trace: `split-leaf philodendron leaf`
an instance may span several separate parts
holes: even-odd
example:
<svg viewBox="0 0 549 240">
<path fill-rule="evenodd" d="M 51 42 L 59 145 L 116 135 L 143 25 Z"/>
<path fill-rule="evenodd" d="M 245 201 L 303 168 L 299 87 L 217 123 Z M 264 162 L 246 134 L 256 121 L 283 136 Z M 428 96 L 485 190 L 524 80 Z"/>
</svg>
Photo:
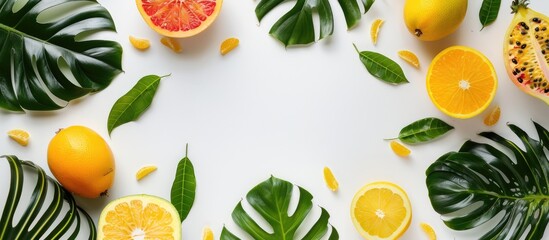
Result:
<svg viewBox="0 0 549 240">
<path fill-rule="evenodd" d="M 71 194 L 62 188 L 60 184 L 45 174 L 44 170 L 30 161 L 23 161 L 14 156 L 0 156 L 0 159 L 4 159 L 8 162 L 11 175 L 5 204 L 3 208 L 0 220 L 0 239 L 76 239 L 88 233 L 87 239 L 91 240 L 95 240 L 96 236 L 96 229 L 93 221 L 87 213 L 76 205 L 75 200 Z M 23 191 L 30 190 L 22 184 L 25 181 L 31 181 L 34 185 L 33 189 L 31 194 L 23 194 Z M 82 215 L 87 227 L 81 229 Z M 8 182 L 4 182 L 1 184 L 8 184 Z M 31 178 L 30 175 L 36 175 Z"/>
<path fill-rule="evenodd" d="M 319 35 L 319 40 L 333 34 L 334 24 L 332 9 L 329 0 L 295 0 L 296 4 L 274 24 L 270 30 L 270 34 L 280 41 L 286 46 L 309 44 L 315 42 L 315 30 L 313 20 L 313 12 L 317 11 L 320 25 Z M 347 24 L 347 28 L 350 29 L 358 24 L 361 17 L 360 9 L 356 0 L 337 0 L 343 12 Z M 267 14 L 286 0 L 261 0 L 256 7 L 255 12 L 259 22 Z M 365 12 L 368 11 L 374 2 L 374 0 L 361 0 L 364 6 Z"/>
<path fill-rule="evenodd" d="M 458 152 L 451 152 L 444 155 L 431 165 L 426 172 L 427 177 L 426 182 L 431 203 L 435 211 L 444 216 L 444 223 L 449 227 L 456 230 L 466 230 L 475 228 L 489 221 L 493 221 L 495 225 L 478 239 L 543 239 L 544 232 L 549 222 L 549 160 L 547 154 L 549 150 L 549 132 L 540 125 L 534 122 L 540 140 L 530 138 L 526 132 L 511 123 L 509 127 L 522 142 L 521 146 L 493 132 L 484 132 L 480 135 L 498 144 L 499 149 L 489 144 L 470 141 L 465 142 Z"/>
<path fill-rule="evenodd" d="M 26 1 L 14 0 L 1 0 L 0 5 L 0 61 L 0 107 L 9 111 L 38 110 L 52 110 L 62 108 L 67 102 L 93 92 L 106 88 L 121 70 L 122 48 L 117 42 L 104 40 L 87 40 L 77 39 L 77 36 L 84 36 L 88 33 L 102 31 L 115 31 L 115 25 L 108 11 L 93 0 L 30 0 Z"/>
<path fill-rule="evenodd" d="M 237 226 L 247 233 L 253 239 L 273 240 L 288 239 L 288 240 L 297 239 L 295 235 L 298 228 L 303 224 L 305 219 L 309 214 L 313 206 L 312 195 L 304 189 L 298 186 L 300 196 L 293 196 L 292 191 L 294 186 L 292 183 L 273 177 L 271 177 L 258 185 L 248 192 L 246 199 L 249 204 L 272 228 L 272 231 L 263 229 L 244 209 L 241 200 L 233 211 L 232 218 Z M 329 217 L 329 213 L 322 207 L 320 216 L 312 226 L 302 230 L 304 231 L 304 236 L 299 239 L 312 240 L 322 239 L 327 233 L 331 227 L 331 232 L 327 239 L 332 240 L 337 240 L 339 237 L 337 230 L 328 223 Z M 221 234 L 220 240 L 236 240 L 241 239 L 224 227 Z M 290 200 L 294 197 L 299 198 L 295 211 L 289 215 Z"/>
</svg>

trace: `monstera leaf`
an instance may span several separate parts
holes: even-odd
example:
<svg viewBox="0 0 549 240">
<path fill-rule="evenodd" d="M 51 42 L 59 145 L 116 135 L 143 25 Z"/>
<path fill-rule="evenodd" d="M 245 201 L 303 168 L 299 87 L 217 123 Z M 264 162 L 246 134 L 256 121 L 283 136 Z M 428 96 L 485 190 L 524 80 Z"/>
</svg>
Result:
<svg viewBox="0 0 549 240">
<path fill-rule="evenodd" d="M 467 141 L 458 152 L 452 152 L 444 155 L 429 167 L 427 171 L 427 185 L 432 206 L 439 213 L 443 215 L 445 224 L 454 230 L 464 230 L 474 228 L 490 220 L 495 221 L 496 225 L 479 239 L 525 239 L 542 239 L 546 227 L 549 221 L 549 161 L 547 157 L 549 138 L 549 132 L 539 124 L 534 123 L 540 140 L 531 139 L 523 130 L 514 125 L 509 125 L 510 129 L 517 135 L 522 143 L 522 148 L 515 143 L 492 132 L 486 132 L 479 134 L 499 144 L 502 151 L 488 144 Z M 504 213 L 502 218 L 496 217 L 500 213 Z M 505 154 L 512 152 L 512 156 Z"/>
<path fill-rule="evenodd" d="M 0 239 L 76 239 L 81 233 L 81 214 L 85 217 L 89 234 L 88 239 L 95 240 L 96 234 L 96 230 L 93 221 L 87 213 L 77 206 L 72 195 L 65 190 L 53 179 L 45 175 L 44 171 L 33 163 L 28 161 L 22 161 L 14 156 L 0 156 L 8 161 L 11 173 L 10 186 L 0 220 Z M 25 189 L 23 185 L 24 180 L 29 181 L 35 180 L 35 184 L 33 189 L 32 194 L 28 195 L 28 199 L 22 197 Z M 17 208 L 19 213 L 23 209 L 21 216 L 16 222 L 14 218 Z M 28 174 L 36 175 L 29 178 L 23 177 Z M 48 190 L 54 191 L 48 194 Z M 1 184 L 7 184 L 6 181 Z M 28 172 L 23 169 L 29 170 Z"/>
<path fill-rule="evenodd" d="M 109 13 L 94 0 L 30 0 L 26 2 L 22 0 L 0 0 L 0 7 L 0 62 L 0 107 L 11 111 L 36 110 L 52 110 L 61 108 L 69 101 L 83 96 L 91 92 L 98 91 L 107 87 L 116 75 L 121 72 L 121 60 L 122 48 L 117 42 L 102 40 L 78 40 L 78 37 L 101 31 L 115 31 L 115 26 Z"/>
<path fill-rule="evenodd" d="M 286 181 L 272 177 L 255 187 L 247 194 L 246 199 L 253 208 L 272 228 L 272 232 L 265 230 L 257 224 L 244 209 L 240 201 L 232 213 L 232 218 L 239 227 L 255 239 L 269 240 L 294 239 L 297 230 L 308 215 L 313 205 L 312 200 L 312 195 L 304 189 L 299 186 L 299 196 L 294 196 L 299 198 L 296 209 L 290 216 L 288 213 L 293 187 L 294 185 Z M 329 218 L 329 214 L 325 209 L 321 208 L 321 215 L 314 224 L 301 239 L 306 240 L 314 240 L 321 239 L 328 231 L 331 227 L 331 233 L 328 240 L 339 240 L 339 236 L 335 228 L 330 226 L 328 222 Z M 238 240 L 239 238 L 224 227 L 221 236 L 220 240 Z"/>
<path fill-rule="evenodd" d="M 329 36 L 333 33 L 334 25 L 333 14 L 329 0 L 296 0 L 295 6 L 279 19 L 270 30 L 270 34 L 287 46 L 311 43 L 315 41 L 315 31 L 313 21 L 313 10 L 318 13 L 320 24 L 319 39 Z M 359 21 L 361 17 L 360 9 L 356 0 L 337 0 L 344 14 L 348 29 L 354 27 Z M 266 14 L 286 0 L 261 0 L 256 7 L 255 13 L 260 22 Z M 362 0 L 365 12 L 367 12 L 375 0 Z"/>
</svg>

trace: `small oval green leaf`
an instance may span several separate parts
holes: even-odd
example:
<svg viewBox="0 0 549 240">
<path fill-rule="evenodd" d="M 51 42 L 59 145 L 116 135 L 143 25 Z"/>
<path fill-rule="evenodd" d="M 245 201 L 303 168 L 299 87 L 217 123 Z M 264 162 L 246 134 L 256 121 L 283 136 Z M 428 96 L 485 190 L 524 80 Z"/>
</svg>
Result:
<svg viewBox="0 0 549 240">
<path fill-rule="evenodd" d="M 196 183 L 196 179 L 193 166 L 190 160 L 187 156 L 188 149 L 188 145 L 187 145 L 185 157 L 179 162 L 177 167 L 176 174 L 171 190 L 171 202 L 177 210 L 180 216 L 182 222 L 186 219 L 193 205 L 195 197 Z"/>
<path fill-rule="evenodd" d="M 425 118 L 414 122 L 408 125 L 401 130 L 398 138 L 403 142 L 410 144 L 420 143 L 430 141 L 435 139 L 443 135 L 454 128 L 454 127 L 437 118 Z"/>
<path fill-rule="evenodd" d="M 479 18 L 482 25 L 482 29 L 481 30 L 488 25 L 494 22 L 497 18 L 501 3 L 501 0 L 483 0 L 483 1 L 479 14 Z"/>
<path fill-rule="evenodd" d="M 397 63 L 381 54 L 374 52 L 368 51 L 364 51 L 360 52 L 354 44 L 355 49 L 359 55 L 361 61 L 364 65 L 370 74 L 383 81 L 387 83 L 396 85 L 401 84 L 408 83 L 408 82 L 401 67 Z"/>
<path fill-rule="evenodd" d="M 116 101 L 109 114 L 107 127 L 108 126 L 108 134 L 110 135 L 113 129 L 121 125 L 138 119 L 142 114 L 150 105 L 157 90 L 161 77 L 154 75 L 149 75 L 140 79 L 136 85 L 128 92 Z"/>
</svg>

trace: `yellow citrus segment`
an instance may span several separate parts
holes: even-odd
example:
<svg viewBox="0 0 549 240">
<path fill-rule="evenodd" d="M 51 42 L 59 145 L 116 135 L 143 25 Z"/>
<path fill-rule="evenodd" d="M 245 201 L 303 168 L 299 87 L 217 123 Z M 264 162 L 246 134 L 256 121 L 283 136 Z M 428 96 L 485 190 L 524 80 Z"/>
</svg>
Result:
<svg viewBox="0 0 549 240">
<path fill-rule="evenodd" d="M 406 50 L 400 50 L 402 51 L 398 51 L 398 56 L 405 61 L 415 67 L 418 68 L 420 67 L 420 63 L 418 58 L 413 52 Z"/>
<path fill-rule="evenodd" d="M 98 240 L 117 239 L 164 239 L 168 240 L 181 239 L 181 222 L 177 211 L 173 205 L 168 201 L 158 197 L 147 195 L 131 195 L 110 202 L 103 210 L 100 216 L 98 227 Z"/>
<path fill-rule="evenodd" d="M 487 108 L 495 96 L 497 85 L 497 76 L 492 64 L 483 54 L 472 48 L 461 46 L 453 46 L 444 50 L 436 56 L 430 65 L 426 84 L 428 93 L 432 101 L 437 108 L 449 116 L 456 118 L 470 118 L 477 115 Z"/>
<path fill-rule="evenodd" d="M 217 17 L 221 9 L 223 0 L 140 0 L 136 0 L 137 7 L 141 15 L 147 24 L 155 31 L 164 36 L 179 38 L 189 37 L 197 34 L 208 28 L 214 21 Z"/>
<path fill-rule="evenodd" d="M 160 40 L 161 43 L 165 46 L 169 48 L 173 51 L 177 53 L 179 53 L 183 50 L 180 44 L 176 39 L 168 37 L 162 37 Z"/>
<path fill-rule="evenodd" d="M 364 239 L 398 239 L 408 228 L 411 221 L 412 213 L 410 201 L 405 191 L 400 187 L 393 183 L 380 181 L 371 183 L 364 186 L 356 193 L 353 199 L 351 209 L 351 216 L 354 226 Z"/>
<path fill-rule="evenodd" d="M 390 143 L 390 146 L 394 153 L 398 155 L 398 156 L 405 157 L 409 155 L 410 155 L 411 151 L 406 147 L 398 142 L 394 140 L 393 139 Z"/>
<path fill-rule="evenodd" d="M 498 106 L 497 106 L 487 115 L 485 117 L 483 123 L 488 126 L 492 126 L 494 125 L 499 121 L 501 113 L 500 107 Z"/>
<path fill-rule="evenodd" d="M 27 146 L 29 141 L 30 135 L 27 131 L 20 129 L 14 129 L 9 131 L 8 130 L 8 135 L 11 139 L 15 141 L 22 146 Z"/>
<path fill-rule="evenodd" d="M 221 43 L 220 47 L 220 51 L 221 55 L 224 55 L 231 51 L 239 45 L 239 39 L 235 38 L 228 38 Z"/>
<path fill-rule="evenodd" d="M 143 50 L 141 51 L 148 49 L 150 46 L 150 41 L 146 39 L 141 38 L 137 38 L 133 36 L 129 36 L 129 40 L 133 47 L 139 50 Z"/>
<path fill-rule="evenodd" d="M 137 171 L 136 176 L 136 180 L 140 180 L 154 171 L 158 170 L 156 166 L 144 166 Z"/>
<path fill-rule="evenodd" d="M 330 168 L 326 167 L 324 167 L 323 172 L 325 182 L 329 189 L 335 192 L 336 191 L 338 190 L 339 184 Z"/>
<path fill-rule="evenodd" d="M 420 225 L 421 229 L 427 234 L 429 240 L 435 240 L 437 239 L 436 234 L 434 230 L 429 224 L 421 222 Z"/>
<path fill-rule="evenodd" d="M 205 228 L 204 226 L 203 233 L 203 238 L 201 239 L 206 240 L 214 240 L 214 237 L 213 232 L 210 228 L 206 226 Z"/>
<path fill-rule="evenodd" d="M 370 30 L 371 39 L 373 44 L 376 45 L 378 37 L 379 30 L 381 27 L 384 21 L 385 20 L 380 19 L 376 19 L 372 24 Z"/>
</svg>

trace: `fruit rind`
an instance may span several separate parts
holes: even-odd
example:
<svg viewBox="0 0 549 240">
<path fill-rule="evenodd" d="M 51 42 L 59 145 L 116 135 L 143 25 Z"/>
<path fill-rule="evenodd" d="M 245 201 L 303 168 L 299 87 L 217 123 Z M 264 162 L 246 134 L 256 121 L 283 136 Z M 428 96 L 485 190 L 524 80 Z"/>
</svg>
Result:
<svg viewBox="0 0 549 240">
<path fill-rule="evenodd" d="M 105 234 L 103 230 L 103 226 L 107 224 L 106 219 L 108 212 L 114 210 L 117 205 L 124 202 L 129 202 L 133 200 L 141 200 L 144 206 L 149 203 L 153 203 L 165 209 L 170 212 L 173 219 L 171 226 L 174 228 L 174 239 L 180 240 L 182 236 L 181 225 L 181 221 L 178 213 L 175 207 L 168 201 L 162 198 L 156 196 L 144 194 L 138 194 L 134 195 L 131 195 L 119 198 L 112 201 L 105 206 L 100 215 L 98 225 L 98 240 L 103 240 Z"/>
<path fill-rule="evenodd" d="M 351 216 L 353 224 L 362 237 L 366 239 L 379 239 L 379 240 L 383 239 L 376 236 L 373 236 L 364 231 L 364 230 L 356 218 L 354 211 L 358 201 L 367 191 L 378 188 L 383 189 L 388 189 L 397 194 L 403 197 L 404 206 L 408 211 L 408 213 L 403 221 L 405 224 L 400 226 L 388 239 L 397 239 L 405 233 L 409 227 L 411 223 L 412 215 L 412 210 L 408 195 L 401 187 L 394 183 L 386 181 L 379 181 L 375 182 L 372 182 L 365 185 L 358 191 L 353 198 L 351 206 Z"/>
</svg>

